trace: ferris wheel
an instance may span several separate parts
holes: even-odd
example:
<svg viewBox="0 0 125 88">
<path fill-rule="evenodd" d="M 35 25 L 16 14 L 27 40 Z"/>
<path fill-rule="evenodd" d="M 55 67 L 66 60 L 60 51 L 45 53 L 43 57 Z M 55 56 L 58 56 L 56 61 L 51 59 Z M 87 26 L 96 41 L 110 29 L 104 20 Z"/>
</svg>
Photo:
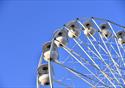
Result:
<svg viewBox="0 0 125 88">
<path fill-rule="evenodd" d="M 38 66 L 37 71 L 37 78 L 36 82 L 37 88 L 125 88 L 125 35 L 125 27 L 109 20 L 100 18 L 92 17 L 88 18 L 78 18 L 69 22 L 65 24 L 60 28 L 57 29 L 54 33 L 52 39 L 44 44 L 43 44 L 42 48 L 42 52 Z"/>
</svg>

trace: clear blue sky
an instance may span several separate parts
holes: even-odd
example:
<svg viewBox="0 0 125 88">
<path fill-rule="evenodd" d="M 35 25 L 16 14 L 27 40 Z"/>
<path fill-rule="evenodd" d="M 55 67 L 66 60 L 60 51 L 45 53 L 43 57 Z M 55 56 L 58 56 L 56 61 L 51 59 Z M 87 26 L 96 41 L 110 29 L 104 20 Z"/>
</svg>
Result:
<svg viewBox="0 0 125 88">
<path fill-rule="evenodd" d="M 0 0 L 0 88 L 35 88 L 35 80 L 36 70 L 39 58 L 41 51 L 41 45 L 45 42 L 51 39 L 53 33 L 56 29 L 57 28 L 61 26 L 65 23 L 77 17 L 89 17 L 93 16 L 103 18 L 109 19 L 121 24 L 125 25 L 125 1 L 123 0 L 70 0 L 59 0 L 61 1 L 53 0 L 54 1 L 50 0 L 51 1 L 45 0 L 18 0 L 20 1 L 14 0 Z M 83 88 L 85 87 L 80 87 Z"/>
</svg>

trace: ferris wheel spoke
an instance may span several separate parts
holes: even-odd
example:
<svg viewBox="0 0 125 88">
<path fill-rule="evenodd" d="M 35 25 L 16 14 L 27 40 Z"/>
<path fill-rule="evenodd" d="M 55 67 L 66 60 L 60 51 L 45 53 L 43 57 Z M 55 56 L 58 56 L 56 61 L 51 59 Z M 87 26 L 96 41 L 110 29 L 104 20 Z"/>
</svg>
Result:
<svg viewBox="0 0 125 88">
<path fill-rule="evenodd" d="M 94 64 L 100 71 L 109 81 L 111 84 L 115 86 L 107 76 L 107 74 L 100 69 L 100 68 L 95 62 L 89 55 L 82 47 L 75 39 L 74 40 L 83 51 Z"/>
<path fill-rule="evenodd" d="M 79 44 L 84 44 L 88 49 L 90 51 L 96 56 L 99 58 L 99 57 L 90 47 L 89 48 L 87 44 L 83 42 L 80 38 L 77 38 L 78 40 L 79 41 L 81 42 Z M 75 41 L 77 41 L 76 39 L 73 39 L 75 42 L 75 47 L 76 45 L 80 46 L 78 44 L 79 43 Z M 65 28 L 69 31 L 70 31 L 66 26 Z M 74 36 L 76 36 L 75 33 Z M 82 47 L 80 47 L 80 48 L 81 48 Z M 82 50 L 83 50 L 83 49 L 82 48 Z M 84 51 L 85 51 L 85 50 L 84 49 Z M 87 56 L 88 56 L 88 55 L 87 54 Z"/>
<path fill-rule="evenodd" d="M 92 50 L 91 49 L 89 46 L 88 48 L 96 57 L 100 59 L 100 56 L 99 56 Z M 104 62 L 107 63 L 103 60 L 102 59 L 104 58 L 101 59 L 104 64 Z M 87 47 L 85 44 L 84 45 Z M 109 65 L 108 67 L 110 67 Z M 111 67 L 110 69 L 112 69 Z M 106 69 L 107 69 L 107 68 L 106 67 Z"/>
<path fill-rule="evenodd" d="M 116 44 L 118 49 L 118 51 L 122 60 L 124 66 L 125 68 L 125 63 L 122 55 L 121 52 L 120 48 L 116 39 L 115 40 Z M 110 27 L 113 32 L 113 33 L 118 40 L 118 37 L 117 36 L 113 29 L 112 25 L 108 22 L 108 23 Z M 122 49 L 124 49 L 123 47 Z M 122 45 L 121 44 L 121 46 L 122 46 Z"/>
<path fill-rule="evenodd" d="M 113 59 L 111 54 L 107 46 L 102 37 L 100 33 L 99 34 L 101 39 L 109 55 L 112 62 L 113 62 L 115 67 L 119 74 L 119 76 L 123 76 L 122 75 L 117 66 L 120 66 L 116 63 L 118 62 L 114 62 L 116 61 Z M 95 24 L 100 31 L 101 29 L 100 28 L 94 19 L 91 20 L 95 23 Z"/>
<path fill-rule="evenodd" d="M 103 45 L 101 45 L 98 43 L 98 44 L 107 55 L 108 55 L 106 50 L 101 46 Z M 112 45 L 110 43 L 110 45 L 117 55 L 119 56 L 119 55 Z M 97 41 L 94 37 L 94 36 L 90 34 L 90 35 L 94 40 L 95 41 L 97 42 Z M 92 43 L 90 39 L 88 40 Z M 94 47 L 94 44 L 93 45 Z M 96 49 L 96 48 L 95 47 L 95 49 Z M 101 54 L 100 53 L 100 55 L 101 55 Z"/>
<path fill-rule="evenodd" d="M 68 55 L 64 61 L 63 64 L 70 58 L 70 55 Z M 72 49 L 78 44 L 74 44 L 72 48 L 70 49 Z"/>
<path fill-rule="evenodd" d="M 89 82 L 89 81 L 85 79 L 80 76 L 82 74 L 79 74 L 73 70 L 72 70 L 69 68 L 60 63 L 56 61 L 56 63 L 62 66 L 70 72 L 74 74 L 74 75 L 82 80 L 88 84 L 92 87 L 96 87 L 94 85 Z"/>
<path fill-rule="evenodd" d="M 99 79 L 90 69 L 87 68 L 89 67 L 87 67 L 78 59 L 71 53 L 72 51 L 71 49 L 71 51 L 65 47 L 63 47 L 64 49 L 65 50 L 77 61 L 85 68 L 94 76 L 100 81 L 100 82 L 105 83 Z M 96 67 L 96 69 L 98 69 L 107 79 L 112 85 L 113 86 L 116 88 L 117 87 L 113 84 L 115 83 L 112 83 L 110 79 L 108 77 L 106 73 L 101 70 L 99 69 L 101 68 Z"/>
<path fill-rule="evenodd" d="M 100 69 L 99 67 L 92 59 L 87 53 L 84 49 L 85 54 L 87 54 L 87 55 L 94 63 L 95 68 L 101 72 L 104 76 L 104 78 L 105 76 L 107 80 L 116 88 L 116 86 L 114 84 L 109 78 L 108 74 L 107 74 Z M 74 58 L 84 67 L 90 72 L 91 72 L 91 74 L 95 75 L 87 68 L 86 67 L 86 66 L 74 56 L 71 52 L 75 53 L 73 51 L 73 50 L 68 49 L 65 47 L 63 47 L 64 49 L 65 50 Z M 77 55 L 79 54 L 74 53 Z M 78 44 L 77 41 L 76 43 Z M 99 80 L 101 81 L 100 78 Z M 98 78 L 98 77 L 97 76 L 97 78 Z"/>
<path fill-rule="evenodd" d="M 78 45 L 80 48 L 88 57 L 99 70 L 100 68 L 99 67 L 95 62 L 89 55 L 83 48 L 76 39 L 73 39 Z"/>
<path fill-rule="evenodd" d="M 90 85 L 95 88 L 97 87 L 92 84 L 91 85 L 91 81 L 90 83 L 87 79 L 91 80 L 95 82 L 99 82 L 86 75 L 76 71 L 77 70 L 75 70 L 64 65 L 58 61 L 56 61 L 56 63 L 62 66 L 69 71 L 74 74 L 81 79 L 82 78 L 82 80 L 86 82 Z M 101 84 L 108 88 L 111 88 L 107 85 L 105 84 Z M 83 80 L 83 78 L 81 77 L 83 77 L 88 78 Z M 94 86 L 92 86 L 92 85 L 93 85 Z"/>
<path fill-rule="evenodd" d="M 113 28 L 111 24 L 115 25 L 122 28 L 125 28 L 125 26 L 120 25 L 116 23 L 109 20 L 99 18 L 93 17 L 92 18 L 94 19 L 103 21 L 107 22 L 111 29 L 116 38 L 117 38 L 115 31 L 114 32 Z M 115 40 L 118 50 L 118 52 L 116 51 L 112 45 L 111 43 L 110 45 L 115 52 L 118 56 L 122 56 L 121 57 L 123 61 L 122 53 L 121 55 L 120 46 L 119 48 L 118 43 L 116 39 Z M 125 54 L 125 50 L 121 44 L 120 45 L 124 52 Z M 123 63 L 124 65 L 125 67 L 125 62 Z M 119 51 L 120 55 L 118 54 Z"/>
<path fill-rule="evenodd" d="M 120 85 L 120 82 L 117 78 L 113 73 L 111 69 L 107 63 L 104 60 L 99 52 L 95 47 L 91 40 L 87 37 L 90 42 L 96 51 L 99 55 L 101 57 L 101 59 L 99 58 L 106 66 L 108 68 L 113 76 Z M 83 28 L 86 28 L 83 25 L 80 21 L 77 22 L 81 24 Z M 95 41 L 97 40 L 90 34 L 90 36 L 92 36 Z M 101 48 L 107 53 L 105 50 L 105 49 L 102 48 L 102 47 Z M 101 45 L 100 46 L 101 46 Z M 81 47 L 82 48 L 82 47 Z"/>
<path fill-rule="evenodd" d="M 112 57 L 111 53 L 110 52 L 108 49 L 108 48 L 103 39 L 100 33 L 99 34 L 104 45 L 106 49 L 109 54 L 110 58 L 114 64 L 115 67 L 119 75 L 122 79 L 122 80 L 125 85 L 125 80 L 124 80 L 120 71 L 118 67 L 120 67 Z M 91 20 L 95 23 L 95 24 L 100 31 L 101 29 L 100 28 L 94 19 Z M 115 38 L 116 43 L 117 41 Z M 112 27 L 111 29 L 113 30 Z M 118 44 L 119 43 L 117 43 L 117 44 Z"/>
<path fill-rule="evenodd" d="M 120 57 L 119 53 L 118 53 L 112 45 L 111 43 L 110 45 L 113 50 L 114 50 L 118 57 Z"/>
<path fill-rule="evenodd" d="M 82 43 L 84 42 L 80 40 L 82 39 L 78 38 L 80 42 L 79 44 L 85 44 L 83 45 L 87 46 L 88 50 L 89 50 L 95 55 L 98 57 L 99 56 L 95 53 L 94 52 L 90 47 L 88 47 L 86 43 Z M 90 64 L 87 60 L 84 59 L 86 58 L 83 58 L 78 54 L 74 52 L 73 53 L 82 59 L 87 63 Z M 75 42 L 75 46 L 78 45 L 78 44 L 79 43 Z M 70 31 L 66 26 L 65 28 L 69 31 Z M 92 66 L 97 67 L 95 65 Z M 76 36 L 75 33 L 74 36 Z M 75 41 L 75 39 L 73 40 Z M 91 65 L 92 65 L 92 64 L 91 63 Z"/>
<path fill-rule="evenodd" d="M 88 45 L 79 38 L 77 40 L 81 42 L 78 44 L 82 44 L 88 48 L 88 50 L 92 52 L 96 57 L 100 58 Z"/>
<path fill-rule="evenodd" d="M 103 62 L 111 73 L 118 83 L 120 83 L 120 82 L 112 71 L 110 67 L 105 61 L 102 56 L 96 48 L 94 44 L 92 42 L 88 36 L 88 39 L 93 47 L 94 47 L 95 51 L 97 52 L 100 57 L 99 59 Z M 92 35 L 91 34 L 91 36 L 92 36 Z"/>
<path fill-rule="evenodd" d="M 97 68 L 98 69 L 101 71 L 104 76 L 108 79 L 110 83 L 112 83 L 108 78 L 106 73 L 102 71 L 101 70 L 99 66 L 94 62 L 96 61 L 93 61 L 93 60 L 89 55 L 82 47 L 79 43 L 80 42 L 77 42 L 74 38 L 74 40 L 78 45 L 83 52 L 87 55 Z M 68 28 L 65 29 L 70 30 Z"/>
<path fill-rule="evenodd" d="M 119 83 L 118 85 L 123 88 L 124 88 L 122 84 L 123 83 Z M 105 68 L 103 71 L 105 72 L 108 68 Z M 109 67 L 113 65 L 113 64 L 112 62 L 109 66 Z M 111 80 L 117 80 L 115 79 L 114 79 L 110 77 Z M 115 69 L 110 69 L 115 72 L 117 72 L 113 70 Z M 102 74 L 97 74 L 100 76 Z"/>
<path fill-rule="evenodd" d="M 98 88 L 97 84 L 98 85 L 101 83 L 98 82 L 95 84 Z M 104 78 L 99 78 L 103 81 L 106 79 Z M 109 79 L 113 81 L 114 79 L 113 80 L 110 76 L 109 78 L 111 78 Z M 124 87 L 119 84 L 121 88 L 122 88 Z M 112 88 L 110 84 L 109 86 L 111 88 Z M 100 75 L 99 73 L 98 75 Z"/>
<path fill-rule="evenodd" d="M 106 50 L 102 47 L 102 45 L 98 42 L 97 41 L 95 37 L 94 36 L 90 34 L 90 36 L 94 39 L 92 40 L 96 41 L 101 49 L 108 55 Z M 120 57 L 118 53 L 114 48 L 111 43 L 110 45 L 117 55 Z M 84 27 L 83 24 L 82 26 Z M 90 42 L 90 39 L 89 40 Z M 94 44 L 93 43 L 93 45 L 94 45 Z M 96 49 L 96 48 L 95 47 L 95 49 Z"/>
<path fill-rule="evenodd" d="M 125 53 L 125 49 L 124 49 L 123 45 L 120 45 L 120 46 L 123 50 L 124 54 Z"/>
<path fill-rule="evenodd" d="M 118 83 L 119 84 L 121 84 L 117 77 L 115 75 L 113 71 L 112 72 L 112 68 L 110 68 L 110 67 L 105 61 L 102 56 L 96 48 L 92 41 L 91 41 L 89 37 L 88 36 L 88 40 L 89 40 L 91 44 L 94 48 L 100 57 L 101 57 L 100 60 L 102 60 L 102 61 L 106 66 L 113 76 Z M 95 37 L 94 36 L 90 34 L 91 37 Z"/>
<path fill-rule="evenodd" d="M 107 54 L 108 54 L 104 47 L 96 40 L 96 38 L 89 33 L 91 37 L 92 37 L 94 41 L 96 41 L 101 49 Z M 85 28 L 83 24 L 78 20 L 76 21 L 84 28 Z"/>
<path fill-rule="evenodd" d="M 105 72 L 107 69 L 106 67 L 103 71 Z M 98 76 L 101 76 L 103 74 L 98 74 L 97 72 Z M 101 78 L 101 80 L 105 79 L 106 78 Z M 95 84 L 98 85 L 100 83 Z M 112 80 L 111 77 L 110 80 Z M 111 63 L 111 65 L 112 65 L 112 64 Z"/>
</svg>

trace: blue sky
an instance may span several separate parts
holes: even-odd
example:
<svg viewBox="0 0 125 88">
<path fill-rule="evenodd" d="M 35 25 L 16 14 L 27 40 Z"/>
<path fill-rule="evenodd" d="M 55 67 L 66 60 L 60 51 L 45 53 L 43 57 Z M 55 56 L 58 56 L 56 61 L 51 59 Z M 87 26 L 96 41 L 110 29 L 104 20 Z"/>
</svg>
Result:
<svg viewBox="0 0 125 88">
<path fill-rule="evenodd" d="M 77 17 L 91 17 L 91 16 L 109 19 L 121 24 L 125 25 L 125 1 L 123 0 L 70 0 L 62 0 L 58 1 L 56 0 L 50 1 L 46 0 L 40 1 L 42 0 L 18 0 L 20 1 L 14 0 L 0 0 L 0 88 L 35 88 L 36 70 L 41 51 L 41 47 L 43 43 L 51 39 L 54 31 L 65 23 Z"/>
</svg>

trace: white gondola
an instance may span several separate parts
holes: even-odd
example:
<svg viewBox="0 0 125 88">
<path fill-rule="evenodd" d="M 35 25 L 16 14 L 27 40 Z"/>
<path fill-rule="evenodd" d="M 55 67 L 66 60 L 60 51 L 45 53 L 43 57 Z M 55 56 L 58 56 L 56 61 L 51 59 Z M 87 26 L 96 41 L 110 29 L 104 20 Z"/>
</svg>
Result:
<svg viewBox="0 0 125 88">
<path fill-rule="evenodd" d="M 120 32 L 116 33 L 118 39 L 118 43 L 121 44 L 125 44 L 125 31 L 118 31 Z"/>
<path fill-rule="evenodd" d="M 67 45 L 68 41 L 68 34 L 67 30 L 63 29 L 56 31 L 54 35 L 55 39 L 54 37 L 54 42 L 57 46 L 58 47 L 62 47 Z"/>
<path fill-rule="evenodd" d="M 84 29 L 84 33 L 87 37 L 88 36 L 95 35 L 93 34 L 97 31 L 96 30 L 93 26 L 93 23 L 90 21 L 88 21 L 83 24 L 85 28 Z"/>
<path fill-rule="evenodd" d="M 49 79 L 48 68 L 48 64 L 43 64 L 45 65 L 42 64 L 38 69 L 38 81 L 39 85 L 44 85 L 42 86 L 49 85 L 50 84 Z"/>
<path fill-rule="evenodd" d="M 101 33 L 102 37 L 105 38 L 109 38 L 112 34 L 110 28 L 110 26 L 106 23 L 100 25 Z"/>
<path fill-rule="evenodd" d="M 53 43 L 52 50 L 50 51 L 51 46 L 51 42 L 46 42 L 48 43 L 45 43 L 42 49 L 43 51 L 43 56 L 45 61 L 53 60 L 51 61 L 57 60 L 59 55 L 58 56 L 58 52 L 56 44 Z M 51 52 L 51 56 L 50 54 Z"/>
<path fill-rule="evenodd" d="M 68 36 L 71 38 L 76 38 L 80 36 L 80 29 L 81 31 L 79 24 L 75 21 L 73 21 L 71 22 L 66 25 L 69 30 L 68 31 Z"/>
</svg>

